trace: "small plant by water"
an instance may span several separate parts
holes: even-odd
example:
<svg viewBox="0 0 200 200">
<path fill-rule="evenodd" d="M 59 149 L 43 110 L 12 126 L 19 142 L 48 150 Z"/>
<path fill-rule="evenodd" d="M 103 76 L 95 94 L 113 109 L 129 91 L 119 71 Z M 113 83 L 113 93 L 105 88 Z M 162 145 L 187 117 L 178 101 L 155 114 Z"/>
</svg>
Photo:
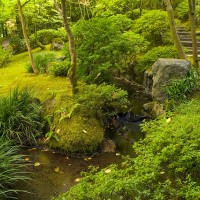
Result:
<svg viewBox="0 0 200 200">
<path fill-rule="evenodd" d="M 4 97 L 0 97 L 0 136 L 2 136 L 19 144 L 35 144 L 36 142 L 36 137 L 40 135 L 42 126 L 41 119 L 41 108 L 40 104 L 37 100 L 32 97 L 31 92 L 30 90 L 26 89 L 19 90 L 19 88 L 16 88 L 12 91 L 11 91 L 9 96 Z"/>
<path fill-rule="evenodd" d="M 17 182 L 18 181 L 22 181 L 28 178 L 26 176 L 22 171 L 23 164 L 19 164 L 23 162 L 23 156 L 18 154 L 19 155 L 17 155 L 19 148 L 16 146 L 11 146 L 11 144 L 3 138 L 1 136 L 0 138 L 0 199 L 8 199 L 12 198 L 15 193 L 19 192 L 19 191 L 12 188 L 13 184 Z"/>
</svg>

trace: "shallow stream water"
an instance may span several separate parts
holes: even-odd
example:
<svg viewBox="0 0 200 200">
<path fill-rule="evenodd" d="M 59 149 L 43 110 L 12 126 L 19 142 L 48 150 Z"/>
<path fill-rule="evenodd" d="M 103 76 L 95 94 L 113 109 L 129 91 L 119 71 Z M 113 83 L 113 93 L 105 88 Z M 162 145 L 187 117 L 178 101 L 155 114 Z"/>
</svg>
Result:
<svg viewBox="0 0 200 200">
<path fill-rule="evenodd" d="M 25 150 L 22 153 L 26 155 L 25 160 L 28 164 L 24 170 L 30 172 L 29 176 L 32 179 L 26 182 L 21 182 L 17 184 L 17 189 L 25 190 L 30 193 L 21 193 L 16 197 L 20 200 L 49 200 L 53 197 L 56 197 L 60 194 L 67 191 L 71 187 L 73 186 L 80 177 L 80 171 L 88 171 L 88 166 L 98 166 L 101 168 L 108 166 L 110 164 L 117 164 L 122 162 L 122 156 L 118 153 L 105 153 L 98 155 L 89 156 L 85 156 L 81 158 L 77 158 L 69 157 L 67 155 L 54 152 L 50 151 L 47 149 L 37 149 L 33 149 Z M 135 156 L 132 148 L 133 143 L 144 137 L 140 130 L 139 126 L 142 122 L 137 122 L 133 123 L 125 122 L 125 132 L 123 128 L 116 134 L 110 135 L 112 139 L 116 142 L 117 150 L 122 154 Z M 130 111 L 137 114 L 142 115 L 141 110 L 143 104 L 148 100 L 144 99 L 137 99 L 132 102 L 133 106 Z"/>
</svg>

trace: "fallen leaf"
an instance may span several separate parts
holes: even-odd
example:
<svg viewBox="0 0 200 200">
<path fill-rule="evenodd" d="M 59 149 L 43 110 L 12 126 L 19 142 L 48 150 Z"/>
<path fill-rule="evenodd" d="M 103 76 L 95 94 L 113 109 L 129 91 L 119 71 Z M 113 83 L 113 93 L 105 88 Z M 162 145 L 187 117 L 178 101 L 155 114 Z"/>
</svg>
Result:
<svg viewBox="0 0 200 200">
<path fill-rule="evenodd" d="M 82 131 L 85 133 L 87 133 L 87 131 L 85 130 Z"/>
<path fill-rule="evenodd" d="M 160 173 L 160 174 L 164 174 L 166 172 L 163 171 L 161 172 Z"/>
<path fill-rule="evenodd" d="M 29 161 L 30 159 L 31 158 L 27 157 L 23 159 L 26 161 Z"/>
<path fill-rule="evenodd" d="M 53 170 L 58 173 L 59 171 L 60 173 L 60 168 L 58 167 L 57 167 Z"/>
<path fill-rule="evenodd" d="M 106 168 L 105 173 L 110 173 L 111 171 L 111 169 L 107 169 Z"/>
<path fill-rule="evenodd" d="M 170 123 L 172 119 L 170 118 L 169 118 L 165 121 L 168 123 Z"/>
<path fill-rule="evenodd" d="M 41 165 L 40 162 L 37 162 L 33 164 L 35 165 L 33 166 L 37 167 Z"/>
<path fill-rule="evenodd" d="M 31 149 L 27 150 L 29 151 L 33 151 L 37 149 L 38 148 L 33 148 Z"/>
<path fill-rule="evenodd" d="M 77 182 L 80 182 L 80 178 L 77 178 L 73 181 Z"/>
<path fill-rule="evenodd" d="M 116 153 L 116 156 L 120 156 L 121 154 L 120 153 Z"/>
</svg>

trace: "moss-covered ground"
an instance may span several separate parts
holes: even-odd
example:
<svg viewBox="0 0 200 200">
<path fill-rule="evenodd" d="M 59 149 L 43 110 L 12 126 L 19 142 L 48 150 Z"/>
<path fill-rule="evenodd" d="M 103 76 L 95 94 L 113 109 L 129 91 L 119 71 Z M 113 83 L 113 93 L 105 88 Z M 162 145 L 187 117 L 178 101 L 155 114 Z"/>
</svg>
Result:
<svg viewBox="0 0 200 200">
<path fill-rule="evenodd" d="M 27 52 L 25 52 L 14 56 L 10 60 L 10 61 L 4 68 L 0 68 L 0 96 L 8 95 L 13 88 L 17 87 L 21 88 L 28 87 L 33 91 L 34 97 L 38 98 L 43 105 L 44 109 L 43 116 L 49 116 L 53 119 L 50 131 L 53 131 L 60 139 L 59 141 L 55 141 L 55 137 L 51 137 L 49 143 L 53 147 L 59 148 L 66 151 L 71 152 L 86 152 L 96 150 L 103 140 L 103 130 L 100 125 L 96 119 L 89 119 L 75 115 L 70 119 L 64 119 L 60 124 L 60 117 L 62 117 L 63 112 L 57 112 L 60 110 L 69 110 L 73 104 L 73 99 L 69 80 L 65 77 L 55 77 L 51 75 L 45 74 L 36 75 L 26 72 L 26 65 L 29 61 L 29 57 Z M 56 52 L 57 58 L 62 56 L 61 52 Z M 95 122 L 95 128 L 91 125 L 91 121 Z M 32 52 L 39 52 L 41 49 L 36 49 Z M 73 140 L 73 143 L 69 142 Z M 46 47 L 49 49 L 49 46 Z"/>
</svg>

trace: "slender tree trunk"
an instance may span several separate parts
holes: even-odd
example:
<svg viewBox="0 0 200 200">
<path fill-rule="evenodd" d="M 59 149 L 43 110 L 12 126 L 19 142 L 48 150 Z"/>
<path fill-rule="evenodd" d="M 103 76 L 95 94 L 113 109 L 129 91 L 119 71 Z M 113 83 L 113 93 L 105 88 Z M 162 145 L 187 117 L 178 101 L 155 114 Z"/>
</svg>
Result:
<svg viewBox="0 0 200 200">
<path fill-rule="evenodd" d="M 77 81 L 75 76 L 76 72 L 76 68 L 77 58 L 76 54 L 74 38 L 71 30 L 69 24 L 66 13 L 66 4 L 65 0 L 61 0 L 61 12 L 63 20 L 65 30 L 66 30 L 68 36 L 69 44 L 69 49 L 71 61 L 70 66 L 69 73 L 68 74 L 72 89 L 72 93 L 74 94 L 77 93 Z"/>
<path fill-rule="evenodd" d="M 170 28 L 173 38 L 175 46 L 178 52 L 178 55 L 180 59 L 186 59 L 186 57 L 182 46 L 178 35 L 176 31 L 176 28 L 174 18 L 173 10 L 170 0 L 165 0 L 166 6 L 167 11 L 168 15 Z"/>
<path fill-rule="evenodd" d="M 22 8 L 21 1 L 19 0 L 17 0 L 18 9 L 19 11 L 19 15 L 22 27 L 22 30 L 26 44 L 28 51 L 30 60 L 32 67 L 34 73 L 37 74 L 39 73 L 37 68 L 36 67 L 34 62 L 32 53 L 29 40 L 26 28 L 24 16 Z"/>
<path fill-rule="evenodd" d="M 199 67 L 198 56 L 198 49 L 197 42 L 196 33 L 195 18 L 195 2 L 196 4 L 195 0 L 188 0 L 189 8 L 189 15 L 191 30 L 192 43 L 193 51 L 193 59 L 194 65 L 195 67 Z"/>
</svg>

